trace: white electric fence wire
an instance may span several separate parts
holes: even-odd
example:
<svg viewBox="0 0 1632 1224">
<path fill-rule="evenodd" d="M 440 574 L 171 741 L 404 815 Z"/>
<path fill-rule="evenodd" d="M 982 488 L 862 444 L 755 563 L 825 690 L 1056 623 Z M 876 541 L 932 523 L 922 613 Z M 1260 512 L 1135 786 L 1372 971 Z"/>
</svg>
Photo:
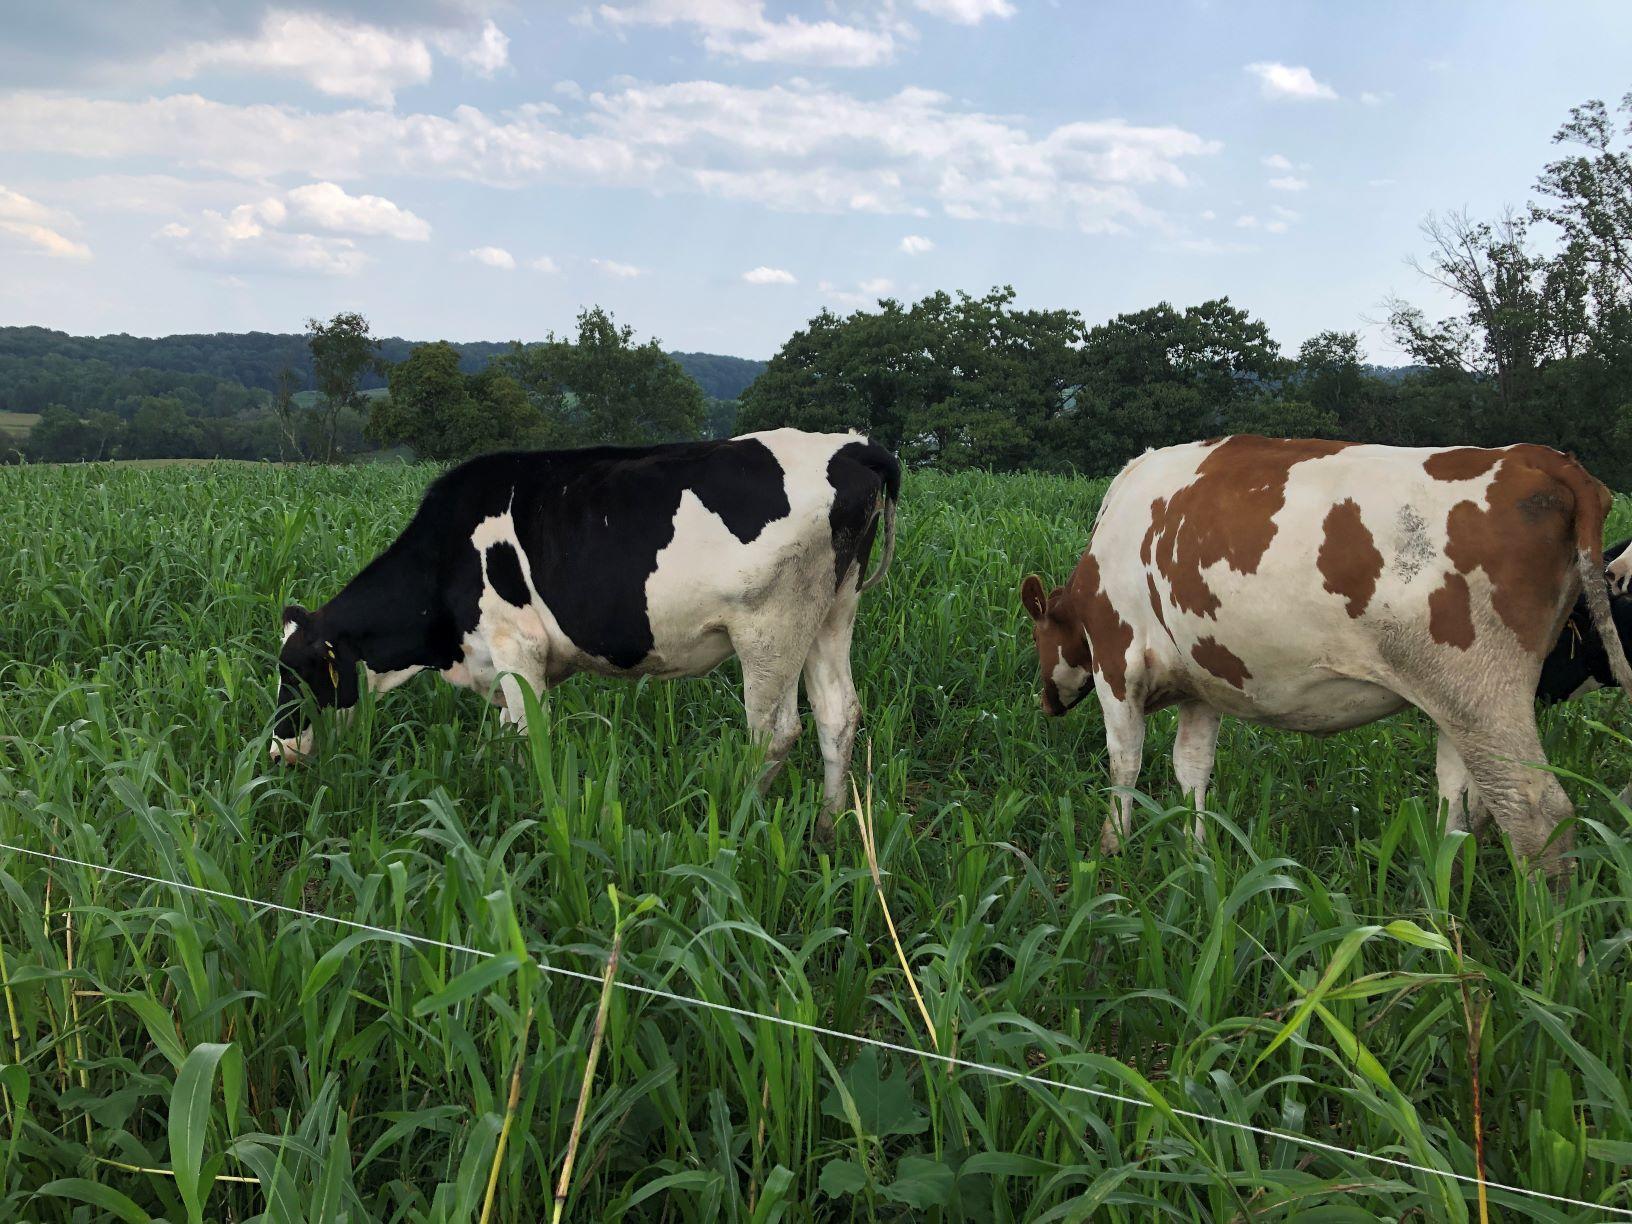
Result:
<svg viewBox="0 0 1632 1224">
<path fill-rule="evenodd" d="M 871 1047 L 1013 1081 L 1076 1093 L 1140 1108 L 1158 1108 L 1153 1102 L 1106 1090 L 1079 1085 L 1002 1066 L 983 1063 L 792 1019 L 616 979 L 613 984 L 625 991 L 806 1032 L 813 1035 Z M 490 959 L 500 955 L 492 951 L 238 895 L 219 890 L 0 842 L 1 850 L 241 904 L 354 929 L 402 941 Z M 1393 1157 L 1346 1148 L 1297 1133 L 1216 1117 L 1171 1105 L 1166 1108 L 1174 1115 L 1198 1122 L 1298 1144 L 1321 1151 L 1473 1185 L 1480 1184 L 1477 1177 L 1423 1165 Z M 1485 1179 L 1485 1189 L 1630 1217 L 1632 1210 L 1538 1191 Z M 600 984 L 602 976 L 537 961 L 536 966 L 546 974 Z"/>
</svg>

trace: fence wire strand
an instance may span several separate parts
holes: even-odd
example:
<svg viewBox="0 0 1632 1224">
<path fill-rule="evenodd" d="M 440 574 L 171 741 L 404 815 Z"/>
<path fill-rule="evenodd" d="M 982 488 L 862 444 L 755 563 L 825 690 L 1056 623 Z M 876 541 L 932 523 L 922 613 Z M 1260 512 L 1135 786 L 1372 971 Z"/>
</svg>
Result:
<svg viewBox="0 0 1632 1224">
<path fill-rule="evenodd" d="M 1155 1102 L 1103 1089 L 1089 1087 L 1009 1067 L 975 1061 L 886 1040 L 614 978 L 615 987 L 631 993 L 792 1029 L 840 1042 L 866 1046 L 1006 1080 L 1078 1094 L 1143 1109 L 1159 1108 Z M 0 842 L 1 850 L 251 907 L 362 931 L 405 942 L 490 960 L 500 953 L 322 913 L 243 896 L 203 886 Z M 1191 1121 L 1300 1145 L 1307 1148 L 1475 1186 L 1481 1183 L 1477 1177 L 1380 1154 L 1342 1147 L 1299 1133 L 1214 1116 L 1165 1103 L 1166 1111 Z M 1632 1210 L 1493 1181 L 1483 1180 L 1486 1190 L 1632 1217 Z M 535 966 L 546 975 L 599 984 L 601 975 L 534 960 Z"/>
</svg>

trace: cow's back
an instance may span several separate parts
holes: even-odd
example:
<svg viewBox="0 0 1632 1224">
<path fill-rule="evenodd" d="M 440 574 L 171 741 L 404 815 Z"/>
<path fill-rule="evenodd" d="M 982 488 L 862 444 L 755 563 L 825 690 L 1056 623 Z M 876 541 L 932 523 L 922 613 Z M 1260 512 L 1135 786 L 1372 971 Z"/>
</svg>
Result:
<svg viewBox="0 0 1632 1224">
<path fill-rule="evenodd" d="M 1091 542 L 1105 598 L 1125 621 L 1158 683 L 1193 692 L 1225 710 L 1286 726 L 1322 730 L 1366 722 L 1415 697 L 1415 687 L 1482 656 L 1523 654 L 1539 667 L 1573 594 L 1573 501 L 1553 469 L 1567 458 L 1539 447 L 1448 451 L 1236 436 L 1147 453 L 1129 465 L 1108 490 Z"/>
</svg>

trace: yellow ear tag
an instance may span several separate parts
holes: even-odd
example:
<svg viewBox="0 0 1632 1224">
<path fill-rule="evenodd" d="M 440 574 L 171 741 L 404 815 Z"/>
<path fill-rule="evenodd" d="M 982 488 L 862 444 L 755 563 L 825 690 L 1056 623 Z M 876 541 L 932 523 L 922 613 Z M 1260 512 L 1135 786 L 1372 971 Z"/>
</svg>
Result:
<svg viewBox="0 0 1632 1224">
<path fill-rule="evenodd" d="M 327 667 L 333 688 L 338 694 L 339 684 L 339 676 L 335 657 L 332 645 L 326 645 L 326 651 Z"/>
</svg>

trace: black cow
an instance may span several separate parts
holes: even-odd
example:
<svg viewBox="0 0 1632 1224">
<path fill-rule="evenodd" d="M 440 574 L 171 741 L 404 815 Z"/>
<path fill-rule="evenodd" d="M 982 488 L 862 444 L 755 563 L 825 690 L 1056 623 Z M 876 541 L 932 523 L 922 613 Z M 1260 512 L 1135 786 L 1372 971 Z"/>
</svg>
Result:
<svg viewBox="0 0 1632 1224">
<path fill-rule="evenodd" d="M 1602 640 L 1594 630 L 1584 595 L 1578 597 L 1559 640 L 1545 660 L 1538 684 L 1537 698 L 1545 704 L 1561 702 L 1603 687 L 1613 687 L 1615 683 Z M 1612 580 L 1610 587 L 1610 606 L 1617 633 L 1626 647 L 1632 650 L 1632 595 L 1618 592 Z M 1632 540 L 1624 540 L 1605 549 L 1604 559 L 1613 576 L 1615 561 L 1625 553 Z"/>
<path fill-rule="evenodd" d="M 892 453 L 857 434 L 816 434 L 784 429 L 728 440 L 643 447 L 490 454 L 462 464 L 433 482 L 403 533 L 327 604 L 315 611 L 286 608 L 273 758 L 293 761 L 311 751 L 311 729 L 300 724 L 301 689 L 310 690 L 319 707 L 352 707 L 363 683 L 382 693 L 427 668 L 492 697 L 513 724 L 525 722 L 519 678 L 539 692 L 577 672 L 670 678 L 703 674 L 734 654 L 742 660 L 748 728 L 765 744 L 772 777 L 799 734 L 798 690 L 800 674 L 815 715 L 824 761 L 824 816 L 840 808 L 860 711 L 851 675 L 850 648 L 859 595 L 882 580 L 893 553 L 900 467 Z M 881 517 L 885 541 L 877 569 L 862 580 Z"/>
</svg>

